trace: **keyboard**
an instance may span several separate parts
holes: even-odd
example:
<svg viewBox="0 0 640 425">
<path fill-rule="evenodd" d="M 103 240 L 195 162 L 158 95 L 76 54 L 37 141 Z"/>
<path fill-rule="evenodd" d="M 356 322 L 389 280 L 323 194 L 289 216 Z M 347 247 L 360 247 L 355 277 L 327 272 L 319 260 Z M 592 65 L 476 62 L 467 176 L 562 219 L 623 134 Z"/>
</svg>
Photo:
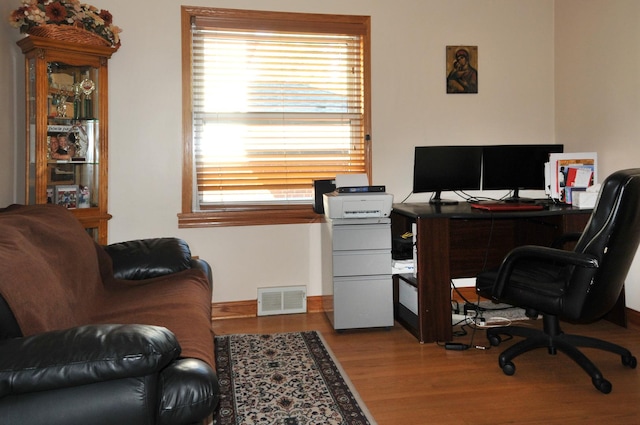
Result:
<svg viewBox="0 0 640 425">
<path fill-rule="evenodd" d="M 537 204 L 533 203 L 519 203 L 497 202 L 490 202 L 488 203 L 471 203 L 472 208 L 495 212 L 523 211 L 533 211 L 545 209 L 544 205 Z"/>
</svg>

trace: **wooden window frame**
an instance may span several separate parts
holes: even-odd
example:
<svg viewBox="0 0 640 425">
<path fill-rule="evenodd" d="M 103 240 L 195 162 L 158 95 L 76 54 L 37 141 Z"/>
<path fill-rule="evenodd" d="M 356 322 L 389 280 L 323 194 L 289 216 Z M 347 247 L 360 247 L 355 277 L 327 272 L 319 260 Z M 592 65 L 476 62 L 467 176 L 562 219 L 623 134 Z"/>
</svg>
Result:
<svg viewBox="0 0 640 425">
<path fill-rule="evenodd" d="M 210 19 L 218 22 L 246 23 L 255 28 L 258 19 L 270 29 L 279 29 L 284 22 L 290 30 L 292 22 L 298 23 L 300 29 L 306 31 L 312 29 L 325 32 L 328 24 L 334 29 L 342 27 L 348 33 L 352 33 L 355 26 L 360 31 L 365 43 L 363 54 L 364 92 L 363 106 L 364 134 L 371 135 L 371 111 L 370 95 L 371 89 L 370 16 L 332 15 L 228 9 L 182 6 L 181 13 L 182 57 L 183 139 L 182 204 L 181 213 L 178 214 L 179 228 L 289 224 L 321 222 L 325 217 L 314 212 L 311 204 L 275 205 L 262 205 L 228 204 L 209 207 L 205 210 L 193 212 L 194 190 L 192 109 L 191 26 L 193 19 Z M 371 182 L 371 139 L 367 137 L 364 143 L 365 170 Z"/>
</svg>

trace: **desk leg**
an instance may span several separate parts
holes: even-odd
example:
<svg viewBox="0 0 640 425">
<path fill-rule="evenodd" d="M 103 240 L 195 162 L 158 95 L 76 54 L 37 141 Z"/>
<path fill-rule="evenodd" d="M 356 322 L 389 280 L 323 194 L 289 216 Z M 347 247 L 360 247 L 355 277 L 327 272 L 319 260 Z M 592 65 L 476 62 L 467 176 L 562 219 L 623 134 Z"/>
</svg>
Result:
<svg viewBox="0 0 640 425">
<path fill-rule="evenodd" d="M 417 266 L 419 320 L 419 336 L 420 342 L 448 341 L 452 339 L 451 316 L 451 294 L 450 283 L 451 279 L 450 266 L 450 218 L 426 218 L 417 220 L 417 253 L 418 257 Z"/>
</svg>

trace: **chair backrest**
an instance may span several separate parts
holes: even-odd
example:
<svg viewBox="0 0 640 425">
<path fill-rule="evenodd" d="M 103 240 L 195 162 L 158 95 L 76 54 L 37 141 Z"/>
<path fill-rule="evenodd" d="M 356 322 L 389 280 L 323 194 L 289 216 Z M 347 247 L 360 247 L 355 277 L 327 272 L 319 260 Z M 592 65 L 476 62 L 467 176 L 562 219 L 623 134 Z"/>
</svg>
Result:
<svg viewBox="0 0 640 425">
<path fill-rule="evenodd" d="M 594 320 L 603 316 L 614 306 L 623 288 L 630 267 L 640 242 L 640 168 L 617 171 L 607 177 L 603 183 L 595 207 L 582 235 L 576 245 L 575 251 L 592 255 L 598 258 L 599 267 L 592 270 L 576 268 L 572 276 L 563 301 L 563 309 L 567 318 L 577 320 Z"/>
</svg>

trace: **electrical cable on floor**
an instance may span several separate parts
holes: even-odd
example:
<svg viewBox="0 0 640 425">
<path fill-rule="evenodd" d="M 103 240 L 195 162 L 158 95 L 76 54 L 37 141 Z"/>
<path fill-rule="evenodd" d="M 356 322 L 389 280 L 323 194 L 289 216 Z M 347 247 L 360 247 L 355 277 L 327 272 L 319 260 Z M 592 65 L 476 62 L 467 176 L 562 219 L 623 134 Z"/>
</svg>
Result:
<svg viewBox="0 0 640 425">
<path fill-rule="evenodd" d="M 452 325 L 453 327 L 460 326 L 459 330 L 453 332 L 453 336 L 458 337 L 468 336 L 467 327 L 471 329 L 471 333 L 470 340 L 468 344 L 456 342 L 445 342 L 437 341 L 437 346 L 442 346 L 447 350 L 463 351 L 472 348 L 480 350 L 486 350 L 491 348 L 491 346 L 474 345 L 475 334 L 477 329 L 483 329 L 484 327 L 478 325 L 476 321 L 480 316 L 477 310 L 474 318 L 467 317 Z"/>
<path fill-rule="evenodd" d="M 476 330 L 480 328 L 477 324 L 477 319 L 479 316 L 479 312 L 476 311 L 476 316 L 472 319 L 473 325 L 474 326 L 470 326 L 472 330 L 471 338 L 470 339 L 469 346 L 480 350 L 486 350 L 491 348 L 491 346 L 474 345 L 473 342 L 475 336 Z"/>
<path fill-rule="evenodd" d="M 485 323 L 481 325 L 478 325 L 479 328 L 486 329 L 488 328 L 499 327 L 509 326 L 513 323 L 510 319 L 502 317 L 492 317 L 490 318 L 485 318 Z"/>
<path fill-rule="evenodd" d="M 475 316 L 471 317 L 466 317 L 457 323 L 451 325 L 454 326 L 460 326 L 460 330 L 452 334 L 458 337 L 467 335 L 466 327 L 471 328 L 471 335 L 469 344 L 446 342 L 444 345 L 445 349 L 452 350 L 466 350 L 470 348 L 475 348 L 481 350 L 491 349 L 491 346 L 474 345 L 473 343 L 477 329 L 485 329 L 492 326 L 486 326 L 486 319 L 482 318 L 482 312 L 487 311 L 495 311 L 508 309 L 513 307 L 502 307 L 494 309 L 480 306 L 480 294 L 477 295 L 477 299 L 475 303 L 470 301 L 465 297 L 451 279 L 450 284 L 453 289 L 464 302 L 465 306 L 473 306 L 472 311 L 475 311 Z M 481 271 L 486 270 L 490 248 L 494 231 L 495 219 L 491 216 L 490 228 Z M 457 300 L 453 300 L 455 303 L 455 311 L 460 312 L 460 307 Z M 485 319 L 485 324 L 480 325 L 477 323 Z M 463 309 L 462 314 L 466 315 L 467 309 Z M 498 327 L 503 325 L 494 325 Z"/>
</svg>

